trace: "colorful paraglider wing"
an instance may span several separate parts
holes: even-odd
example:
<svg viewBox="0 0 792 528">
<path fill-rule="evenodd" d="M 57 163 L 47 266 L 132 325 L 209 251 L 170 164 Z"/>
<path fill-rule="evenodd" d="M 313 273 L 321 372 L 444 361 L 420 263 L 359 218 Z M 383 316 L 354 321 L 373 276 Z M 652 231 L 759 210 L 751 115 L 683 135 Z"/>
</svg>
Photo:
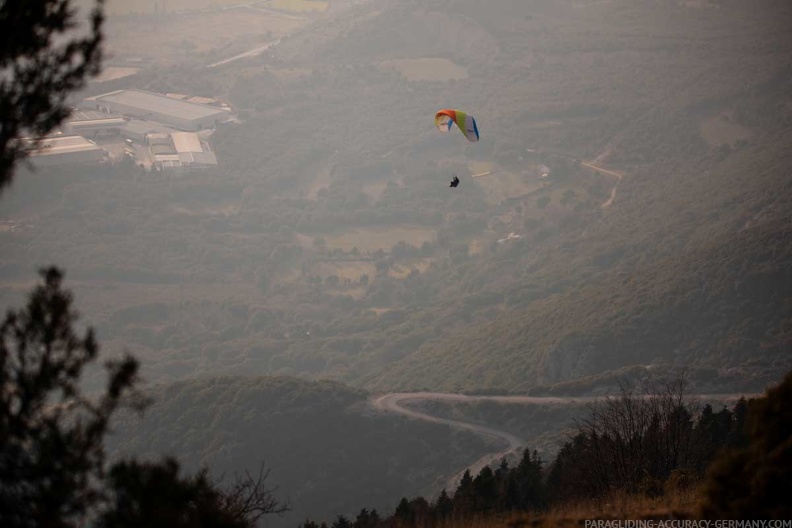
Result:
<svg viewBox="0 0 792 528">
<path fill-rule="evenodd" d="M 435 117 L 436 126 L 442 132 L 448 132 L 454 123 L 458 126 L 460 130 L 469 141 L 475 142 L 479 140 L 479 135 L 476 123 L 474 118 L 463 111 L 447 109 L 438 111 Z"/>
</svg>

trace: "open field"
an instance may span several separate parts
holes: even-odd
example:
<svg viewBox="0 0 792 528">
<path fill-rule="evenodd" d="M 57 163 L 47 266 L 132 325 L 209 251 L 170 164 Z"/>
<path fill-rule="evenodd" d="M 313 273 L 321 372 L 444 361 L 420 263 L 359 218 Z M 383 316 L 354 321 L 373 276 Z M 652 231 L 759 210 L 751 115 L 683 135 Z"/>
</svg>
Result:
<svg viewBox="0 0 792 528">
<path fill-rule="evenodd" d="M 165 12 L 219 8 L 238 5 L 253 2 L 241 0 L 109 0 L 106 8 L 108 15 L 145 14 L 151 14 Z"/>
<path fill-rule="evenodd" d="M 407 79 L 411 81 L 443 81 L 467 79 L 468 73 L 466 69 L 446 59 L 438 58 L 420 58 L 418 59 L 401 59 L 385 61 L 380 64 L 383 69 L 394 69 Z"/>
<path fill-rule="evenodd" d="M 108 20 L 108 52 L 111 57 L 118 59 L 135 57 L 145 60 L 162 60 L 169 62 L 196 58 L 195 55 L 219 49 L 227 49 L 229 56 L 288 34 L 304 26 L 306 21 L 281 17 L 249 9 L 232 9 L 224 11 L 169 16 L 167 20 L 154 19 L 144 24 L 138 19 L 112 18 Z"/>
<path fill-rule="evenodd" d="M 420 273 L 426 272 L 434 260 L 430 258 L 423 258 L 421 259 L 413 259 L 401 260 L 391 268 L 388 274 L 393 277 L 401 279 L 405 278 L 414 270 Z"/>
<path fill-rule="evenodd" d="M 123 283 L 115 281 L 71 279 L 67 270 L 66 279 L 66 286 L 71 289 L 79 306 L 82 322 L 89 325 L 96 323 L 98 319 L 125 307 L 157 303 L 197 303 L 208 301 L 221 303 L 227 301 L 256 303 L 263 299 L 258 289 L 250 287 L 250 283 L 240 282 L 207 283 L 203 282 L 176 284 L 155 284 Z M 0 281 L 0 306 L 10 306 L 19 305 L 37 281 Z M 123 303 L 118 301 L 123 298 Z"/>
<path fill-rule="evenodd" d="M 473 183 L 481 188 L 486 194 L 488 203 L 496 204 L 503 200 L 521 196 L 543 187 L 543 183 L 537 176 L 526 173 L 514 173 L 501 170 L 492 170 L 476 172 L 473 174 L 483 174 L 473 179 Z"/>
<path fill-rule="evenodd" d="M 365 274 L 372 278 L 376 275 L 376 269 L 374 263 L 367 261 L 334 261 L 330 262 L 321 262 L 313 265 L 308 272 L 311 275 L 317 275 L 323 278 L 333 275 L 337 276 L 342 280 L 349 279 L 354 282 L 358 281 L 361 276 Z"/>
<path fill-rule="evenodd" d="M 703 139 L 711 146 L 718 146 L 724 144 L 732 146 L 739 140 L 748 140 L 753 136 L 753 132 L 749 129 L 742 126 L 732 121 L 728 114 L 723 114 L 716 116 L 707 118 L 702 120 L 699 124 L 700 133 Z"/>
<path fill-rule="evenodd" d="M 387 181 L 380 181 L 376 182 L 366 183 L 362 185 L 361 190 L 375 200 L 379 200 L 383 193 L 387 187 Z"/>
<path fill-rule="evenodd" d="M 340 235 L 326 237 L 328 247 L 349 250 L 356 246 L 360 251 L 374 251 L 378 249 L 389 250 L 392 246 L 401 241 L 419 248 L 425 242 L 431 242 L 434 237 L 434 230 L 420 227 L 393 227 L 388 228 L 356 229 Z"/>
<path fill-rule="evenodd" d="M 125 67 L 119 67 L 109 66 L 104 68 L 100 74 L 93 80 L 96 82 L 104 82 L 122 78 L 136 74 L 140 70 L 139 68 Z"/>
<path fill-rule="evenodd" d="M 328 7 L 328 3 L 326 2 L 311 0 L 271 0 L 263 4 L 274 9 L 296 12 L 306 13 L 311 12 L 322 12 L 326 11 Z"/>
<path fill-rule="evenodd" d="M 381 250 L 389 250 L 397 243 L 401 241 L 419 248 L 424 242 L 431 242 L 434 238 L 434 230 L 421 227 L 409 227 L 404 226 L 400 227 L 360 229 L 359 227 L 343 233 L 313 236 L 305 234 L 296 235 L 300 244 L 306 247 L 312 247 L 315 238 L 323 238 L 328 249 L 341 249 L 347 252 L 356 247 L 361 252 Z"/>
</svg>

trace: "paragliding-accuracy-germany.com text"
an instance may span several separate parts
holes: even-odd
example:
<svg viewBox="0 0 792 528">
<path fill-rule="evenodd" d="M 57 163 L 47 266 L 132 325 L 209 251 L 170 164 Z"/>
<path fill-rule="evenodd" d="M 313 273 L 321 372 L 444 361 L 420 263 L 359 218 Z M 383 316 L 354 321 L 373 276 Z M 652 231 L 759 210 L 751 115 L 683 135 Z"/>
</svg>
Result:
<svg viewBox="0 0 792 528">
<path fill-rule="evenodd" d="M 612 520 L 585 520 L 583 528 L 792 528 L 792 520 L 701 520 L 679 519 L 660 520 L 648 519 L 635 520 L 616 519 Z"/>
</svg>

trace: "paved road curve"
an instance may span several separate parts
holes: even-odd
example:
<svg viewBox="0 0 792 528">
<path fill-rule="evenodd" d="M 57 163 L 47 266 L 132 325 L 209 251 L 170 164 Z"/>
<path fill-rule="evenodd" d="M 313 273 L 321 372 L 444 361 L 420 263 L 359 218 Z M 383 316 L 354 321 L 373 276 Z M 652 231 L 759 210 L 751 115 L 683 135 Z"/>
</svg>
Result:
<svg viewBox="0 0 792 528">
<path fill-rule="evenodd" d="M 400 414 L 410 418 L 447 425 L 501 441 L 505 448 L 493 453 L 488 453 L 449 479 L 446 488 L 449 492 L 453 492 L 465 470 L 469 470 L 474 477 L 484 466 L 489 465 L 512 453 L 516 454 L 525 443 L 524 439 L 510 433 L 482 425 L 439 417 L 404 407 L 403 404 L 412 401 L 437 401 L 467 403 L 482 401 L 491 401 L 500 403 L 523 404 L 562 405 L 591 403 L 597 399 L 593 397 L 550 397 L 469 395 L 450 393 L 421 392 L 393 393 L 371 398 L 370 402 L 373 408 L 380 411 Z M 748 397 L 754 395 L 732 394 L 715 394 L 711 395 L 692 395 L 704 401 L 735 401 L 744 396 Z"/>
</svg>

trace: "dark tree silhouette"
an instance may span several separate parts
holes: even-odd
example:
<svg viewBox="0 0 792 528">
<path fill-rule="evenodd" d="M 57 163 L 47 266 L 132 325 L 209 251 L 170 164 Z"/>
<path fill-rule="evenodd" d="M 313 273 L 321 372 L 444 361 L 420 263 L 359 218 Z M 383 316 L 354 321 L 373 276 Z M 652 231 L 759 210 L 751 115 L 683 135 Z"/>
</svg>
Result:
<svg viewBox="0 0 792 528">
<path fill-rule="evenodd" d="M 25 137 L 37 138 L 49 132 L 69 115 L 66 97 L 83 86 L 87 78 L 99 72 L 102 55 L 101 47 L 104 0 L 96 0 L 88 21 L 88 27 L 80 27 L 78 13 L 72 0 L 13 0 L 0 3 L 0 70 L 4 71 L 0 79 L 0 193 L 11 181 L 15 164 L 25 157 L 30 146 L 19 140 Z"/>
<path fill-rule="evenodd" d="M 0 327 L 0 525 L 4 528 L 29 527 L 116 526 L 173 526 L 252 527 L 265 514 L 286 512 L 290 507 L 274 498 L 263 467 L 257 477 L 238 478 L 226 492 L 207 479 L 205 470 L 192 477 L 179 477 L 179 465 L 174 459 L 152 464 L 126 460 L 107 469 L 104 442 L 113 414 L 125 403 L 140 411 L 147 401 L 135 389 L 138 376 L 138 362 L 130 356 L 106 364 L 108 380 L 104 393 L 92 399 L 81 392 L 80 379 L 83 369 L 97 359 L 99 347 L 90 328 L 81 335 L 74 329 L 78 314 L 72 309 L 72 294 L 61 287 L 63 273 L 53 266 L 40 272 L 45 282 L 34 289 L 24 310 L 9 310 Z M 80 27 L 78 11 L 71 0 L 13 0 L 0 3 L 0 135 L 0 193 L 12 180 L 14 166 L 35 146 L 38 137 L 49 132 L 70 114 L 66 98 L 100 70 L 104 0 L 96 0 L 86 27 Z"/>
<path fill-rule="evenodd" d="M 33 290 L 25 309 L 8 312 L 0 329 L 0 526 L 74 526 L 102 496 L 100 484 L 105 461 L 103 442 L 111 416 L 133 390 L 137 377 L 138 363 L 131 357 L 107 364 L 108 383 L 103 395 L 94 399 L 87 398 L 80 390 L 79 379 L 83 369 L 97 358 L 99 347 L 90 328 L 81 336 L 73 329 L 78 316 L 72 308 L 72 295 L 61 287 L 63 274 L 55 267 L 41 271 L 44 282 Z M 129 401 L 140 409 L 144 401 L 139 397 Z"/>
<path fill-rule="evenodd" d="M 789 519 L 792 515 L 792 505 L 789 500 L 792 493 L 792 384 L 792 373 L 788 373 L 781 384 L 767 391 L 765 397 L 749 402 L 746 420 L 747 435 L 735 434 L 743 444 L 746 435 L 749 444 L 741 449 L 734 449 L 724 452 L 714 460 L 708 471 L 705 483 L 705 497 L 702 503 L 701 513 L 706 518 L 739 519 Z M 745 414 L 746 405 L 743 401 L 738 412 L 735 408 L 735 413 Z"/>
<path fill-rule="evenodd" d="M 272 514 L 280 515 L 291 510 L 288 502 L 282 502 L 275 497 L 276 488 L 267 486 L 267 479 L 270 471 L 262 464 L 258 473 L 255 477 L 246 471 L 244 478 L 238 475 L 232 485 L 221 494 L 218 500 L 218 505 L 220 509 L 228 513 L 234 521 L 248 525 L 254 526 L 259 519 L 265 515 Z M 220 483 L 216 483 L 214 487 L 220 487 Z"/>
<path fill-rule="evenodd" d="M 116 464 L 109 472 L 109 483 L 113 491 L 113 502 L 111 507 L 101 515 L 98 524 L 99 528 L 130 528 L 144 526 L 152 528 L 189 528 L 194 527 L 217 528 L 245 528 L 252 525 L 220 507 L 223 495 L 215 489 L 204 471 L 192 477 L 179 478 L 179 465 L 175 460 L 169 459 L 161 463 L 151 464 L 127 461 Z"/>
<path fill-rule="evenodd" d="M 102 395 L 92 398 L 85 396 L 80 387 L 81 373 L 98 358 L 99 347 L 90 328 L 81 334 L 75 331 L 77 315 L 72 306 L 72 294 L 62 288 L 63 274 L 56 267 L 41 271 L 44 282 L 34 289 L 25 308 L 17 311 L 10 310 L 0 326 L 0 526 L 7 528 L 83 526 L 96 518 L 101 526 L 177 526 L 252 527 L 262 515 L 287 512 L 289 506 L 274 498 L 274 490 L 266 485 L 267 473 L 262 466 L 257 477 L 239 477 L 224 491 L 218 483 L 208 481 L 205 470 L 192 477 L 180 477 L 178 464 L 174 459 L 156 463 L 140 463 L 134 460 L 119 462 L 107 469 L 104 442 L 113 414 L 124 404 L 141 411 L 147 402 L 135 388 L 138 377 L 138 362 L 130 356 L 106 364 L 108 383 Z"/>
</svg>

